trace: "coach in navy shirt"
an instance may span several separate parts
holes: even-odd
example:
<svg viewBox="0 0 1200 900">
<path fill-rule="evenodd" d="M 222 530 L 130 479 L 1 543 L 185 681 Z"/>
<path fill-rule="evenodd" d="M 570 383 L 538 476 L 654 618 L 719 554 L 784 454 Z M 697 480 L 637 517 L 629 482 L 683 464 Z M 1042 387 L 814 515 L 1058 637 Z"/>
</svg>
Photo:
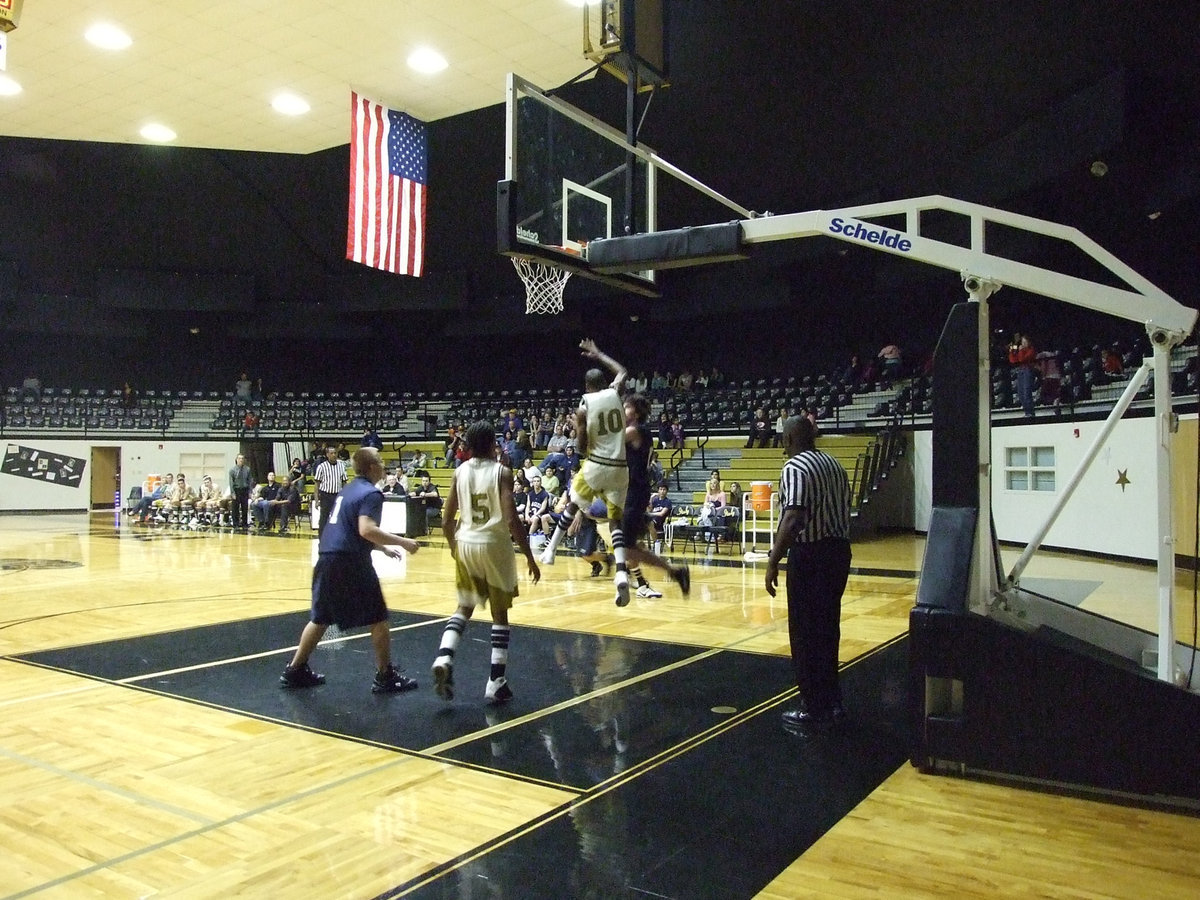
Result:
<svg viewBox="0 0 1200 900">
<path fill-rule="evenodd" d="M 398 547 L 410 553 L 416 553 L 419 545 L 411 539 L 382 530 L 379 526 L 384 498 L 375 483 L 383 476 L 384 467 L 377 448 L 359 448 L 353 459 L 356 476 L 337 496 L 331 505 L 328 522 L 319 539 L 319 557 L 313 572 L 311 617 L 302 633 L 296 653 L 280 679 L 284 688 L 304 688 L 324 684 L 325 676 L 312 671 L 308 664 L 309 658 L 329 626 L 334 625 L 343 630 L 365 626 L 369 628 L 378 666 L 372 687 L 375 693 L 395 693 L 418 687 L 416 682 L 391 665 L 388 614 L 379 580 L 372 565 L 371 552 L 377 549 L 397 558 L 403 556 Z"/>
</svg>

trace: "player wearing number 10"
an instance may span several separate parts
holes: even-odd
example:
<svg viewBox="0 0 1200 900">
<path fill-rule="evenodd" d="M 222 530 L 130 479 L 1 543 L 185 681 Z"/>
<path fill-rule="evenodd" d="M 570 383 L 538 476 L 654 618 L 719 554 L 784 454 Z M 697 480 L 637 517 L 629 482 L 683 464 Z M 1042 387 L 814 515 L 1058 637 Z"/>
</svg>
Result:
<svg viewBox="0 0 1200 900">
<path fill-rule="evenodd" d="M 582 465 L 571 484 L 571 501 L 541 557 L 542 564 L 553 564 L 556 551 L 578 509 L 590 507 L 595 499 L 605 500 L 610 527 L 611 544 L 617 572 L 614 579 L 617 606 L 626 606 L 629 601 L 629 576 L 621 520 L 628 490 L 629 478 L 625 441 L 626 418 L 620 391 L 628 377 L 625 367 L 601 351 L 592 339 L 583 339 L 579 345 L 584 356 L 598 361 L 615 373 L 610 384 L 599 368 L 589 369 L 585 376 L 586 392 L 576 413 L 578 439 Z"/>
</svg>

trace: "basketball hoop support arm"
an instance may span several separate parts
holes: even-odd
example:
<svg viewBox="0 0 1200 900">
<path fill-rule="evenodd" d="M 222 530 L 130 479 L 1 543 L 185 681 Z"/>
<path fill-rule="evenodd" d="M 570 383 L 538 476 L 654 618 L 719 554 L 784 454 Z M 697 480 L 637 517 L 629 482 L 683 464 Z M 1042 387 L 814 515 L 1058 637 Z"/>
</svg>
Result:
<svg viewBox="0 0 1200 900">
<path fill-rule="evenodd" d="M 1141 381 L 1147 378 L 1146 366 L 1153 368 L 1158 531 L 1157 576 L 1158 612 L 1157 675 L 1160 680 L 1176 682 L 1174 627 L 1174 529 L 1171 482 L 1171 435 L 1176 427 L 1170 394 L 1170 351 L 1192 332 L 1198 312 L 1182 305 L 1075 228 L 938 195 L 827 211 L 823 210 L 745 219 L 741 224 L 743 242 L 749 244 L 822 235 L 961 273 L 968 295 L 981 306 L 980 382 L 985 388 L 990 361 L 986 344 L 986 298 L 999 286 L 1009 286 L 1143 325 L 1154 352 L 1138 375 Z M 1127 287 L 1113 286 L 989 254 L 985 242 L 985 227 L 989 223 L 1072 243 Z M 991 547 L 990 475 L 980 478 L 979 531 L 972 567 L 972 608 L 983 611 L 989 607 L 997 590 L 987 547 Z M 958 246 L 921 235 L 921 215 L 927 211 L 948 212 L 966 217 L 970 224 L 969 246 Z M 990 473 L 990 411 L 985 392 L 980 403 L 980 473 Z M 903 229 L 874 224 L 871 220 L 905 218 Z M 1036 530 L 1038 542 L 1044 537 L 1050 523 Z M 1009 580 L 1019 578 L 1025 555 Z"/>
</svg>

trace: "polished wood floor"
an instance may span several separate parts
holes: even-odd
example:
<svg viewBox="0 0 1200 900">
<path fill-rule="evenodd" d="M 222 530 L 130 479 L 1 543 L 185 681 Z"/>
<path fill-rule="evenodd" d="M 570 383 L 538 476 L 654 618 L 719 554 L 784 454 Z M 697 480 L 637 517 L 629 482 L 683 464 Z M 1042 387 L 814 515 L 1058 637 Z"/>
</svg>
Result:
<svg viewBox="0 0 1200 900">
<path fill-rule="evenodd" d="M 512 679 L 519 698 L 499 715 L 461 685 L 450 708 L 432 698 L 427 670 L 454 597 L 449 557 L 438 538 L 383 572 L 398 662 L 423 682 L 417 694 L 382 697 L 369 693 L 370 657 L 362 634 L 328 639 L 313 659 L 331 683 L 307 692 L 281 692 L 274 683 L 306 618 L 314 541 L 306 535 L 283 537 L 126 527 L 111 514 L 0 516 L 0 897 L 625 897 L 1093 897 L 1200 896 L 1200 817 L 920 773 L 903 761 L 903 745 L 875 753 L 861 769 L 791 739 L 777 727 L 778 711 L 792 697 L 786 675 L 787 625 L 783 602 L 765 595 L 761 570 L 728 548 L 694 557 L 691 596 L 654 577 L 665 597 L 615 608 L 610 584 L 566 556 L 536 586 L 525 584 L 513 615 Z M 715 815 L 704 801 L 756 803 L 764 819 L 825 779 L 831 796 L 872 765 L 861 796 L 791 855 L 738 845 L 735 834 L 708 836 L 738 848 L 726 867 L 770 866 L 765 875 L 697 887 L 684 870 L 701 867 L 693 817 Z M 902 648 L 924 546 L 919 536 L 895 535 L 858 543 L 844 607 L 841 653 L 847 680 Z M 1153 621 L 1154 573 L 1150 568 L 1049 554 L 1036 558 L 1025 577 L 1087 583 L 1084 606 L 1139 624 Z M 486 665 L 486 612 L 466 650 Z M 857 750 L 872 754 L 886 733 L 864 730 Z M 1191 609 L 1183 601 L 1178 633 L 1191 634 Z M 895 693 L 895 678 L 872 692 Z"/>
</svg>

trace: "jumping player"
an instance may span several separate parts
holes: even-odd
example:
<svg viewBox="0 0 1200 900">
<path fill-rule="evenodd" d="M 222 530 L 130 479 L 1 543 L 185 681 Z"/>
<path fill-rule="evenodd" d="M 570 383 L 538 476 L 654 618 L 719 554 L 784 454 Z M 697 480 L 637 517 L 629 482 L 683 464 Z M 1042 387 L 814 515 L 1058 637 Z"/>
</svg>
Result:
<svg viewBox="0 0 1200 900">
<path fill-rule="evenodd" d="M 617 606 L 626 606 L 629 601 L 629 576 L 626 559 L 626 548 L 620 522 L 627 494 L 629 477 L 625 444 L 625 414 L 619 391 L 627 379 L 627 371 L 622 365 L 603 353 L 591 339 L 583 339 L 579 345 L 584 356 L 598 361 L 615 373 L 610 383 L 600 368 L 589 369 L 585 376 L 586 392 L 576 412 L 578 450 L 583 463 L 571 482 L 570 502 L 539 560 L 545 565 L 553 565 L 557 548 L 579 508 L 588 508 L 596 498 L 606 501 L 611 537 L 610 543 L 616 566 L 615 582 Z"/>
</svg>

